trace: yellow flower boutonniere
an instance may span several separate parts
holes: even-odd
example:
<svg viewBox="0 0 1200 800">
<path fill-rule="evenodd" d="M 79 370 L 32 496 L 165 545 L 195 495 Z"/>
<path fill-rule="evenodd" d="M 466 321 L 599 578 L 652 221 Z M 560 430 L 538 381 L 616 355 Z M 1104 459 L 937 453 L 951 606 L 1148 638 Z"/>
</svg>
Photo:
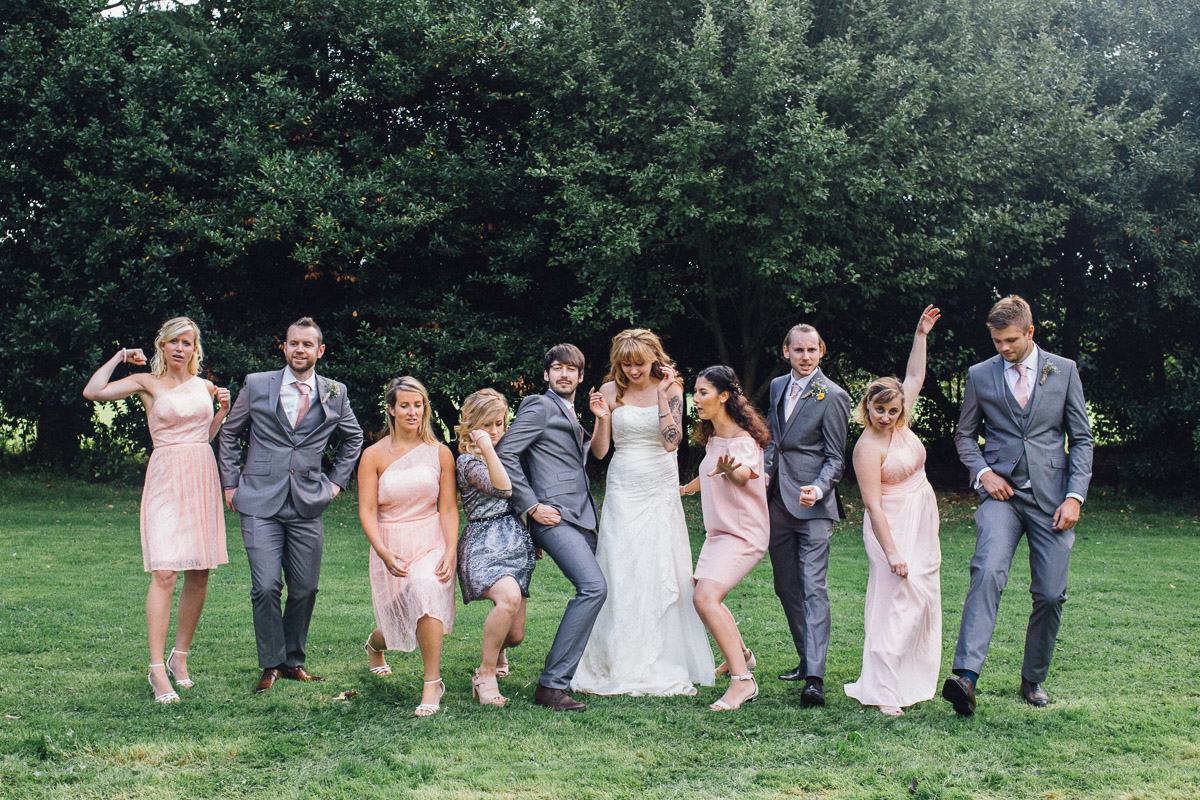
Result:
<svg viewBox="0 0 1200 800">
<path fill-rule="evenodd" d="M 803 397 L 814 396 L 817 401 L 822 401 L 825 397 L 827 392 L 827 388 L 823 383 L 818 380 L 814 380 L 805 396 Z"/>
<path fill-rule="evenodd" d="M 1057 367 L 1047 360 L 1043 367 L 1041 376 L 1038 385 L 1041 386 L 1046 382 L 1047 377 L 1058 372 Z"/>
</svg>

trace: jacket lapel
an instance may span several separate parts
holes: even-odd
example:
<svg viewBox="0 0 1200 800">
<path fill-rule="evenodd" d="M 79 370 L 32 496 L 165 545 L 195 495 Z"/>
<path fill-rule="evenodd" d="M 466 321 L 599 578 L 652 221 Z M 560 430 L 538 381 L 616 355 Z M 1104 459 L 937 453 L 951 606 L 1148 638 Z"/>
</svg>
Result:
<svg viewBox="0 0 1200 800">
<path fill-rule="evenodd" d="M 1029 404 L 1029 414 L 1028 421 L 1031 422 L 1037 412 L 1043 392 L 1044 386 L 1040 384 L 1041 377 L 1048 361 L 1048 356 L 1045 350 L 1039 347 L 1038 352 L 1037 368 L 1035 374 L 1030 377 L 1030 388 L 1031 396 Z"/>
<path fill-rule="evenodd" d="M 769 415 L 775 422 L 776 433 L 779 434 L 783 429 L 784 420 L 782 418 L 780 408 L 780 401 L 785 388 L 788 384 L 786 380 L 790 379 L 790 371 L 789 374 L 776 379 L 772 383 L 770 389 L 770 398 Z"/>
<path fill-rule="evenodd" d="M 552 391 L 547 391 L 547 395 L 550 401 L 567 420 L 571 427 L 572 437 L 581 455 L 583 454 L 583 430 L 577 419 L 574 418 L 574 415 L 569 413 L 562 400 Z"/>
<path fill-rule="evenodd" d="M 805 389 L 797 400 L 791 416 L 784 422 L 783 437 L 785 439 L 797 420 L 808 407 L 812 398 L 814 385 L 822 375 L 819 366 L 812 374 Z M 784 386 L 790 386 L 791 375 L 789 371 L 788 381 Z M 782 411 L 786 412 L 786 397 L 783 401 L 784 407 Z"/>
<path fill-rule="evenodd" d="M 283 411 L 280 401 L 280 393 L 282 384 L 286 371 L 286 367 L 273 375 L 271 383 L 268 402 L 282 429 L 290 436 L 294 436 L 294 433 L 285 413 Z"/>
</svg>

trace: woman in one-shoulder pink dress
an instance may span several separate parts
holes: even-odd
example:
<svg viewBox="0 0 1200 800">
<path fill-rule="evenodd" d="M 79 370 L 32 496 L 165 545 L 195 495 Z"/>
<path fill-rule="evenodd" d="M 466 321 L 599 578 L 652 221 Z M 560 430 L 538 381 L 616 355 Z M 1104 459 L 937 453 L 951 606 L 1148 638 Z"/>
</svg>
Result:
<svg viewBox="0 0 1200 800">
<path fill-rule="evenodd" d="M 446 687 L 439 672 L 443 637 L 452 633 L 455 609 L 454 587 L 458 516 L 454 458 L 447 447 L 436 442 L 432 434 L 427 390 L 417 379 L 406 376 L 392 380 L 387 389 L 388 436 L 364 450 L 358 473 L 360 522 L 371 546 L 369 570 L 376 626 L 364 645 L 372 674 L 391 675 L 383 653 L 388 649 L 410 652 L 419 646 L 426 675 L 421 702 L 414 711 L 416 717 L 436 714 Z"/>
<path fill-rule="evenodd" d="M 157 335 L 150 373 L 138 373 L 109 382 L 118 363 L 146 364 L 142 350 L 123 348 L 96 371 L 83 391 L 85 398 L 95 401 L 113 401 L 137 394 L 144 405 L 154 448 L 147 467 L 140 514 L 144 569 L 152 574 L 146 605 L 151 664 L 148 678 L 158 702 L 166 703 L 180 700 L 169 680 L 184 688 L 195 685 L 188 673 L 186 659 L 205 602 L 209 569 L 228 562 L 220 487 L 215 458 L 209 443 L 229 410 L 229 392 L 196 375 L 203 355 L 198 327 L 185 316 L 166 321 Z M 186 573 L 180 598 L 175 643 L 169 659 L 163 657 L 175 585 L 179 571 Z M 219 401 L 219 410 L 214 416 L 213 397 Z"/>
<path fill-rule="evenodd" d="M 866 509 L 863 534 L 869 567 L 865 614 L 865 635 L 862 672 L 858 681 L 844 686 L 846 694 L 891 716 L 901 716 L 903 708 L 934 697 L 940 667 L 941 633 L 939 513 L 936 498 L 924 472 L 925 448 L 907 424 L 923 383 L 926 359 L 926 337 L 939 317 L 939 310 L 929 305 L 919 321 L 903 384 L 893 377 L 873 381 L 854 414 L 865 429 L 854 450 L 854 468 Z"/>
</svg>

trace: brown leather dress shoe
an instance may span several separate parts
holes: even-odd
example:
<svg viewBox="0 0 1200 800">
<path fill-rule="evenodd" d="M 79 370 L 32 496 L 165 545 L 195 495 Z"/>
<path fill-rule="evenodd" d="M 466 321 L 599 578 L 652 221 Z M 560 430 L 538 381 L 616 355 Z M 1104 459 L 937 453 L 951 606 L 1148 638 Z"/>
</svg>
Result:
<svg viewBox="0 0 1200 800">
<path fill-rule="evenodd" d="M 268 691 L 273 685 L 276 680 L 282 677 L 280 670 L 275 668 L 269 668 L 263 670 L 262 674 L 259 681 L 253 690 L 253 694 L 259 694 Z"/>
<path fill-rule="evenodd" d="M 955 712 L 963 716 L 970 716 L 974 714 L 976 709 L 975 688 L 973 681 L 961 676 L 952 676 L 947 678 L 943 685 L 942 696 L 953 705 Z"/>
<path fill-rule="evenodd" d="M 281 667 L 279 671 L 282 677 L 286 679 L 306 682 L 311 681 L 325 681 L 323 677 L 313 675 L 306 671 L 303 665 L 292 667 Z"/>
<path fill-rule="evenodd" d="M 581 711 L 586 708 L 585 704 L 574 699 L 566 690 L 549 688 L 538 684 L 534 694 L 534 703 L 558 711 Z"/>
<path fill-rule="evenodd" d="M 1039 708 L 1047 706 L 1050 702 L 1048 694 L 1042 686 L 1038 683 L 1030 682 L 1022 677 L 1021 688 L 1021 692 L 1024 699 L 1027 703 Z"/>
</svg>

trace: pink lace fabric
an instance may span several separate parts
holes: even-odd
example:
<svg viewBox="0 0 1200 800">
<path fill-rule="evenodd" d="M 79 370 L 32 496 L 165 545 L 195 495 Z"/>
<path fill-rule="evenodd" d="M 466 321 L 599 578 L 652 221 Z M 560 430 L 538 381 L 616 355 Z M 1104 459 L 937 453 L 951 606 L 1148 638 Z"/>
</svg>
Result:
<svg viewBox="0 0 1200 800">
<path fill-rule="evenodd" d="M 386 547 L 399 555 L 408 574 L 400 578 L 391 575 L 372 548 L 369 557 L 369 570 L 376 623 L 383 635 L 388 649 L 410 652 L 416 648 L 416 624 L 421 617 L 428 616 L 442 620 L 445 635 L 452 632 L 455 608 L 454 581 L 440 582 L 433 572 L 446 550 L 437 507 L 441 470 L 437 445 L 421 444 L 386 467 L 379 479 L 378 517 L 380 532 Z"/>
<path fill-rule="evenodd" d="M 145 571 L 210 569 L 228 562 L 224 513 L 216 460 L 209 442 L 209 429 L 214 415 L 212 399 L 202 379 L 194 377 L 158 397 L 148 415 L 148 425 L 154 446 L 147 468 L 140 511 L 141 539 Z"/>
<path fill-rule="evenodd" d="M 897 549 L 908 565 L 908 578 L 892 575 L 888 561 L 873 532 L 869 515 L 865 516 L 863 537 L 869 564 L 869 573 L 865 612 L 865 636 L 862 672 L 858 682 L 845 685 L 845 693 L 864 704 L 903 707 L 935 697 L 941 658 L 941 625 L 939 517 L 935 495 L 924 473 L 925 449 L 916 435 L 906 427 L 895 429 L 881 472 L 882 506 Z"/>
</svg>

